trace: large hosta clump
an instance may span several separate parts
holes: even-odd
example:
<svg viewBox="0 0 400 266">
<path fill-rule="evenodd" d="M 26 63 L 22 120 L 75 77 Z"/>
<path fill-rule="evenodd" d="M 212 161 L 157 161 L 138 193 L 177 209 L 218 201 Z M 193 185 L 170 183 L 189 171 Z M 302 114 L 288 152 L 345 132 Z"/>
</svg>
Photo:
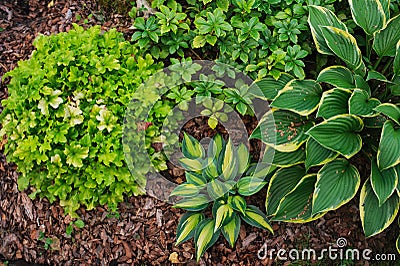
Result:
<svg viewBox="0 0 400 266">
<path fill-rule="evenodd" d="M 66 33 L 50 36 L 40 36 L 33 42 L 36 49 L 29 60 L 19 62 L 19 66 L 4 76 L 11 77 L 8 87 L 9 97 L 2 102 L 4 109 L 1 115 L 2 135 L 8 136 L 5 151 L 8 161 L 16 163 L 21 174 L 18 180 L 19 189 L 23 190 L 31 186 L 32 196 L 38 195 L 46 197 L 51 201 L 59 199 L 66 212 L 72 214 L 82 204 L 90 209 L 99 204 L 114 204 L 123 200 L 123 195 L 143 194 L 144 177 L 137 176 L 133 177 L 126 166 L 122 145 L 122 129 L 126 108 L 133 93 L 142 81 L 162 66 L 153 63 L 151 56 L 139 57 L 137 51 L 130 43 L 125 41 L 122 34 L 114 30 L 103 33 L 98 25 L 86 30 L 74 24 L 74 29 Z"/>
</svg>

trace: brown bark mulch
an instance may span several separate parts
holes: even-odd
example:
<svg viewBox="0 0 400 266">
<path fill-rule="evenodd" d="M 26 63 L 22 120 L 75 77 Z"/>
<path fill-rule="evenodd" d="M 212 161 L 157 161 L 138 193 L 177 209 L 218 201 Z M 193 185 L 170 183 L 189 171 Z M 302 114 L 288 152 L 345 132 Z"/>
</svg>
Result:
<svg viewBox="0 0 400 266">
<path fill-rule="evenodd" d="M 85 223 L 84 229 L 75 228 L 71 236 L 66 235 L 65 231 L 72 218 L 64 216 L 62 208 L 56 202 L 51 204 L 45 199 L 30 200 L 27 192 L 18 191 L 16 182 L 18 175 L 16 166 L 8 163 L 1 153 L 0 158 L 0 265 L 7 261 L 12 265 L 31 265 L 35 263 L 49 265 L 169 265 L 173 263 L 196 265 L 194 254 L 194 244 L 189 241 L 177 247 L 174 244 L 176 227 L 183 212 L 148 196 L 132 197 L 119 205 L 119 216 L 110 212 L 106 207 L 99 207 L 91 211 L 81 209 L 77 212 Z M 363 236 L 357 202 L 353 201 L 338 210 L 329 213 L 319 220 L 306 224 L 295 224 L 273 223 L 274 235 L 262 230 L 248 226 L 242 226 L 236 246 L 232 249 L 222 237 L 218 241 L 201 259 L 200 265 L 273 265 L 274 261 L 267 258 L 262 260 L 257 257 L 258 250 L 266 243 L 269 249 L 313 248 L 320 250 L 334 244 L 339 237 L 347 238 L 347 247 L 373 250 L 373 254 L 380 253 L 395 253 L 395 240 L 399 230 L 395 223 L 383 233 L 368 239 Z M 14 68 L 19 60 L 28 58 L 33 48 L 32 42 L 38 33 L 51 34 L 68 30 L 73 22 L 85 25 L 100 24 L 106 29 L 112 27 L 127 32 L 131 21 L 120 15 L 105 14 L 95 2 L 87 3 L 82 0 L 55 0 L 51 1 L 31 0 L 8 0 L 0 2 L 0 78 L 8 71 Z M 251 199 L 252 203 L 263 208 L 265 189 Z M 6 80 L 0 84 L 0 100 L 7 97 Z M 321 265 L 340 265 L 340 262 L 324 261 Z M 356 265 L 366 265 L 375 263 L 359 260 Z M 289 261 L 276 261 L 276 265 L 289 265 Z M 91 13 L 95 14 L 86 24 L 84 20 Z M 308 262 L 297 261 L 301 266 Z M 82 18 L 77 22 L 77 14 Z M 1 151 L 4 143 L 0 142 Z M 393 261 L 386 265 L 394 265 Z"/>
</svg>

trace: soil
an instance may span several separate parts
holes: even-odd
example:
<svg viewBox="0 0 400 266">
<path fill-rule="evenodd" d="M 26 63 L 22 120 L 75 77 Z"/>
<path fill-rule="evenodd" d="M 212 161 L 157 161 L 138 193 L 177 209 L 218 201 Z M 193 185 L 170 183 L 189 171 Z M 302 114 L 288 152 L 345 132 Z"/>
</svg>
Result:
<svg viewBox="0 0 400 266">
<path fill-rule="evenodd" d="M 171 208 L 167 203 L 161 202 L 149 196 L 134 197 L 128 198 L 118 206 L 118 213 L 113 213 L 105 207 L 98 207 L 94 210 L 88 211 L 82 208 L 77 212 L 86 225 L 83 229 L 75 228 L 71 236 L 66 235 L 66 228 L 72 217 L 64 216 L 63 211 L 57 202 L 50 204 L 47 199 L 38 199 L 32 200 L 28 197 L 29 191 L 18 191 L 16 181 L 18 177 L 17 167 L 6 162 L 6 157 L 0 153 L 0 264 L 21 265 L 168 265 L 176 263 L 196 266 L 193 241 L 189 241 L 179 246 L 174 246 L 176 227 L 183 211 Z M 366 239 L 363 234 L 358 211 L 358 203 L 354 200 L 341 208 L 328 213 L 322 218 L 307 224 L 295 224 L 273 223 L 274 235 L 260 229 L 243 225 L 235 248 L 230 248 L 227 242 L 221 237 L 215 245 L 207 251 L 200 261 L 200 265 L 291 265 L 302 265 L 317 264 L 317 261 L 259 259 L 257 253 L 265 243 L 269 249 L 296 249 L 311 248 L 319 251 L 330 246 L 335 246 L 337 239 L 341 237 L 347 239 L 347 247 L 356 248 L 360 250 L 371 249 L 374 254 L 396 254 L 395 240 L 399 232 L 397 223 L 393 223 L 387 230 L 376 236 Z M 32 42 L 39 33 L 47 35 L 69 30 L 73 22 L 85 26 L 100 24 L 105 30 L 115 26 L 129 37 L 131 21 L 124 16 L 104 12 L 95 0 L 90 3 L 81 0 L 7 0 L 0 2 L 0 79 L 8 71 L 14 68 L 19 60 L 27 59 L 33 49 Z M 266 193 L 265 189 L 250 199 L 251 203 L 263 208 Z M 7 78 L 0 85 L 0 100 L 7 97 Z M 318 265 L 344 265 L 343 261 L 324 260 Z M 365 179 L 368 172 L 361 159 L 356 160 Z M 376 262 L 359 260 L 345 265 L 370 265 Z M 183 173 L 170 168 L 169 173 L 175 181 Z M 198 136 L 211 133 L 200 132 L 198 127 L 193 127 L 190 132 Z M 382 265 L 394 265 L 399 262 L 392 261 Z M 90 13 L 95 14 L 88 19 Z M 2 151 L 4 141 L 0 145 Z"/>
</svg>

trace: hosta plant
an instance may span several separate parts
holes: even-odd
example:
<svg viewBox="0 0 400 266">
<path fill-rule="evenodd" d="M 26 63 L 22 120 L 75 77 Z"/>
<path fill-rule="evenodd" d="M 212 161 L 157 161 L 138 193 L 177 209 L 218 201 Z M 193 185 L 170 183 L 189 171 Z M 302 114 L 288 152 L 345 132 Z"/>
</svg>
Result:
<svg viewBox="0 0 400 266">
<path fill-rule="evenodd" d="M 185 133 L 182 143 L 182 152 L 184 156 L 180 160 L 181 165 L 185 168 L 186 182 L 179 185 L 172 191 L 171 196 L 177 196 L 181 198 L 173 207 L 189 211 L 181 217 L 177 230 L 177 245 L 194 237 L 194 240 L 197 260 L 199 260 L 203 253 L 217 241 L 221 233 L 229 244 L 233 247 L 238 237 L 242 220 L 254 226 L 273 232 L 268 219 L 258 207 L 246 203 L 245 197 L 252 195 L 260 190 L 266 183 L 264 174 L 250 165 L 249 152 L 243 143 L 236 147 L 229 138 L 226 142 L 218 133 L 210 143 L 207 150 L 193 137 Z"/>
<path fill-rule="evenodd" d="M 261 98 L 271 101 L 272 111 L 266 114 L 264 122 L 273 117 L 275 121 L 276 140 L 258 128 L 252 134 L 251 138 L 259 138 L 269 146 L 267 153 L 275 149 L 274 165 L 279 168 L 269 182 L 266 203 L 267 214 L 272 221 L 298 222 L 303 223 L 320 217 L 330 210 L 334 210 L 350 201 L 360 190 L 359 205 L 360 215 L 364 232 L 367 237 L 380 233 L 394 221 L 399 209 L 400 197 L 400 108 L 399 104 L 400 68 L 400 16 L 390 17 L 389 1 L 369 0 L 349 0 L 352 17 L 359 28 L 355 29 L 357 38 L 350 34 L 345 24 L 339 20 L 333 12 L 320 6 L 309 6 L 309 23 L 316 48 L 320 53 L 332 56 L 339 64 L 328 67 L 322 70 L 316 79 L 299 80 L 284 74 L 278 80 L 266 79 L 258 82 L 264 94 Z M 357 162 L 369 164 L 369 176 L 364 180 L 355 166 Z M 357 40 L 366 40 L 359 44 Z"/>
<path fill-rule="evenodd" d="M 58 199 L 66 212 L 74 216 L 76 211 L 82 204 L 90 210 L 99 204 L 114 204 L 123 201 L 123 196 L 143 194 L 144 176 L 132 176 L 126 166 L 122 145 L 122 128 L 126 107 L 139 84 L 162 66 L 155 63 L 150 55 L 143 57 L 137 55 L 138 50 L 123 38 L 123 34 L 113 30 L 103 33 L 98 25 L 86 30 L 74 24 L 74 29 L 68 32 L 50 36 L 40 36 L 33 42 L 36 49 L 29 60 L 19 62 L 19 66 L 4 76 L 11 78 L 8 88 L 9 98 L 2 101 L 4 109 L 0 117 L 2 126 L 1 135 L 6 135 L 8 140 L 5 146 L 5 152 L 8 161 L 16 163 L 21 174 L 18 179 L 18 186 L 20 190 L 31 188 L 31 197 L 39 196 L 48 198 L 52 202 Z"/>
</svg>

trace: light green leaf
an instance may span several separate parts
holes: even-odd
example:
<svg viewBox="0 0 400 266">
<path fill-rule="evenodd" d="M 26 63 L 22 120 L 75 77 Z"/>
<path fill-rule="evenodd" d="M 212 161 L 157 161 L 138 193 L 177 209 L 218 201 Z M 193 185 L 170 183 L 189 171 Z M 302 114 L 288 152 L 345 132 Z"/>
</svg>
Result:
<svg viewBox="0 0 400 266">
<path fill-rule="evenodd" d="M 186 241 L 192 237 L 193 237 L 196 228 L 199 223 L 204 219 L 204 215 L 201 213 L 195 213 L 189 212 L 184 214 L 181 218 L 177 227 L 177 231 L 176 244 L 174 245 L 178 245 L 181 243 Z"/>
<path fill-rule="evenodd" d="M 209 218 L 201 221 L 196 228 L 196 230 L 194 236 L 194 240 L 196 252 L 196 260 L 199 261 L 201 256 L 203 255 L 206 250 L 210 247 L 218 240 L 220 232 L 214 232 L 214 229 L 215 225 L 214 220 L 213 220 Z"/>
<path fill-rule="evenodd" d="M 234 212 L 231 206 L 227 204 L 225 204 L 219 206 L 216 212 L 215 219 L 215 223 L 214 232 L 216 232 L 220 227 L 224 226 L 231 220 L 234 213 Z"/>
<path fill-rule="evenodd" d="M 229 197 L 228 202 L 233 209 L 244 214 L 246 209 L 247 203 L 246 205 L 246 201 L 243 197 L 236 195 L 235 196 Z"/>
<path fill-rule="evenodd" d="M 393 69 L 394 77 L 398 76 L 399 78 L 400 76 L 400 40 L 399 40 L 396 46 L 396 52 L 395 57 L 393 63 Z"/>
<path fill-rule="evenodd" d="M 395 56 L 396 52 L 396 46 L 400 39 L 400 27 L 398 26 L 400 23 L 400 15 L 397 16 L 389 20 L 386 27 L 376 33 L 374 37 L 373 48 L 380 57 L 385 56 Z"/>
<path fill-rule="evenodd" d="M 199 48 L 203 47 L 206 43 L 206 36 L 202 35 L 198 35 L 200 36 L 196 36 L 193 40 L 193 44 L 192 42 L 193 48 Z"/>
<path fill-rule="evenodd" d="M 378 0 L 349 0 L 349 4 L 354 22 L 362 28 L 363 28 L 365 32 L 369 35 L 373 35 L 377 31 L 383 28 L 386 23 L 386 16 L 384 10 L 380 1 Z"/>
<path fill-rule="evenodd" d="M 205 185 L 207 182 L 206 178 L 204 177 L 200 174 L 193 173 L 188 171 L 185 172 L 186 181 L 189 183 L 193 184 L 197 186 Z"/>
<path fill-rule="evenodd" d="M 335 88 L 324 92 L 322 96 L 321 102 L 317 113 L 317 117 L 323 117 L 324 119 L 328 119 L 337 115 L 346 114 L 348 113 L 348 101 L 351 95 L 351 90 L 345 89 Z"/>
<path fill-rule="evenodd" d="M 170 196 L 191 197 L 194 197 L 199 194 L 199 193 L 202 188 L 202 186 L 195 185 L 190 183 L 184 183 L 176 187 L 175 188 L 171 193 Z"/>
<path fill-rule="evenodd" d="M 239 174 L 240 174 L 244 173 L 248 166 L 249 162 L 249 153 L 247 147 L 242 143 L 241 143 L 238 148 L 237 151 L 238 173 Z"/>
<path fill-rule="evenodd" d="M 231 140 L 230 138 L 225 146 L 224 154 L 221 168 L 223 176 L 225 180 L 231 180 L 236 177 L 236 176 L 238 172 L 238 166 L 236 150 Z"/>
<path fill-rule="evenodd" d="M 199 159 L 198 159 L 180 158 L 179 161 L 183 168 L 184 168 L 189 171 L 193 171 L 197 172 L 201 170 L 203 168 L 202 164 L 203 160 Z"/>
<path fill-rule="evenodd" d="M 204 158 L 205 154 L 204 148 L 202 146 L 197 139 L 186 133 L 184 133 L 184 135 L 182 143 L 182 152 L 186 158 L 193 159 Z"/>
<path fill-rule="evenodd" d="M 206 195 L 202 194 L 199 195 L 195 197 L 187 198 L 186 198 L 179 201 L 172 207 L 177 208 L 181 208 L 190 211 L 197 211 L 205 209 L 208 205 L 210 201 L 210 200 Z"/>
<path fill-rule="evenodd" d="M 380 170 L 384 170 L 394 166 L 400 163 L 400 128 L 395 128 L 391 121 L 387 121 L 384 125 L 381 135 L 380 142 L 377 155 L 377 159 L 378 165 Z"/>
<path fill-rule="evenodd" d="M 259 228 L 269 230 L 273 234 L 273 230 L 268 219 L 267 218 L 261 211 L 258 207 L 252 205 L 248 205 L 244 215 L 241 215 L 242 219 L 248 224 Z"/>
<path fill-rule="evenodd" d="M 338 153 L 326 148 L 322 146 L 316 141 L 313 138 L 309 138 L 306 145 L 306 155 L 305 166 L 307 170 L 312 167 L 326 164 L 333 160 L 339 155 Z"/>
<path fill-rule="evenodd" d="M 386 202 L 387 199 L 392 195 L 395 190 L 397 186 L 398 180 L 398 176 L 396 171 L 393 167 L 386 170 L 380 171 L 377 164 L 375 157 L 371 162 L 371 172 L 370 179 L 372 188 L 379 201 L 379 206 Z"/>
<path fill-rule="evenodd" d="M 246 176 L 248 177 L 243 177 L 238 181 L 237 186 L 236 184 L 238 193 L 243 196 L 249 196 L 254 194 L 261 190 L 265 185 L 267 183 L 263 179 L 252 176 Z"/>
<path fill-rule="evenodd" d="M 228 182 L 222 182 L 218 179 L 214 179 L 216 180 L 213 180 L 207 184 L 207 190 L 208 194 L 211 198 L 215 200 L 225 195 L 233 186 L 233 184 Z"/>
<path fill-rule="evenodd" d="M 222 233 L 232 248 L 233 248 L 236 241 L 238 237 L 240 229 L 241 224 L 241 220 L 239 216 L 238 215 L 234 213 L 233 216 L 233 217 L 229 223 L 221 228 Z"/>
<path fill-rule="evenodd" d="M 318 83 L 319 82 L 324 82 L 332 85 L 339 88 L 351 89 L 356 87 L 354 78 L 353 74 L 348 68 L 341 66 L 331 66 L 322 70 L 319 74 L 317 78 Z"/>
<path fill-rule="evenodd" d="M 367 91 L 358 89 L 355 89 L 352 95 L 349 100 L 349 113 L 352 114 L 365 117 L 369 117 L 374 116 L 376 112 L 375 113 L 374 108 L 380 105 L 381 103 L 378 99 L 374 98 L 370 98 L 370 97 Z"/>
</svg>

